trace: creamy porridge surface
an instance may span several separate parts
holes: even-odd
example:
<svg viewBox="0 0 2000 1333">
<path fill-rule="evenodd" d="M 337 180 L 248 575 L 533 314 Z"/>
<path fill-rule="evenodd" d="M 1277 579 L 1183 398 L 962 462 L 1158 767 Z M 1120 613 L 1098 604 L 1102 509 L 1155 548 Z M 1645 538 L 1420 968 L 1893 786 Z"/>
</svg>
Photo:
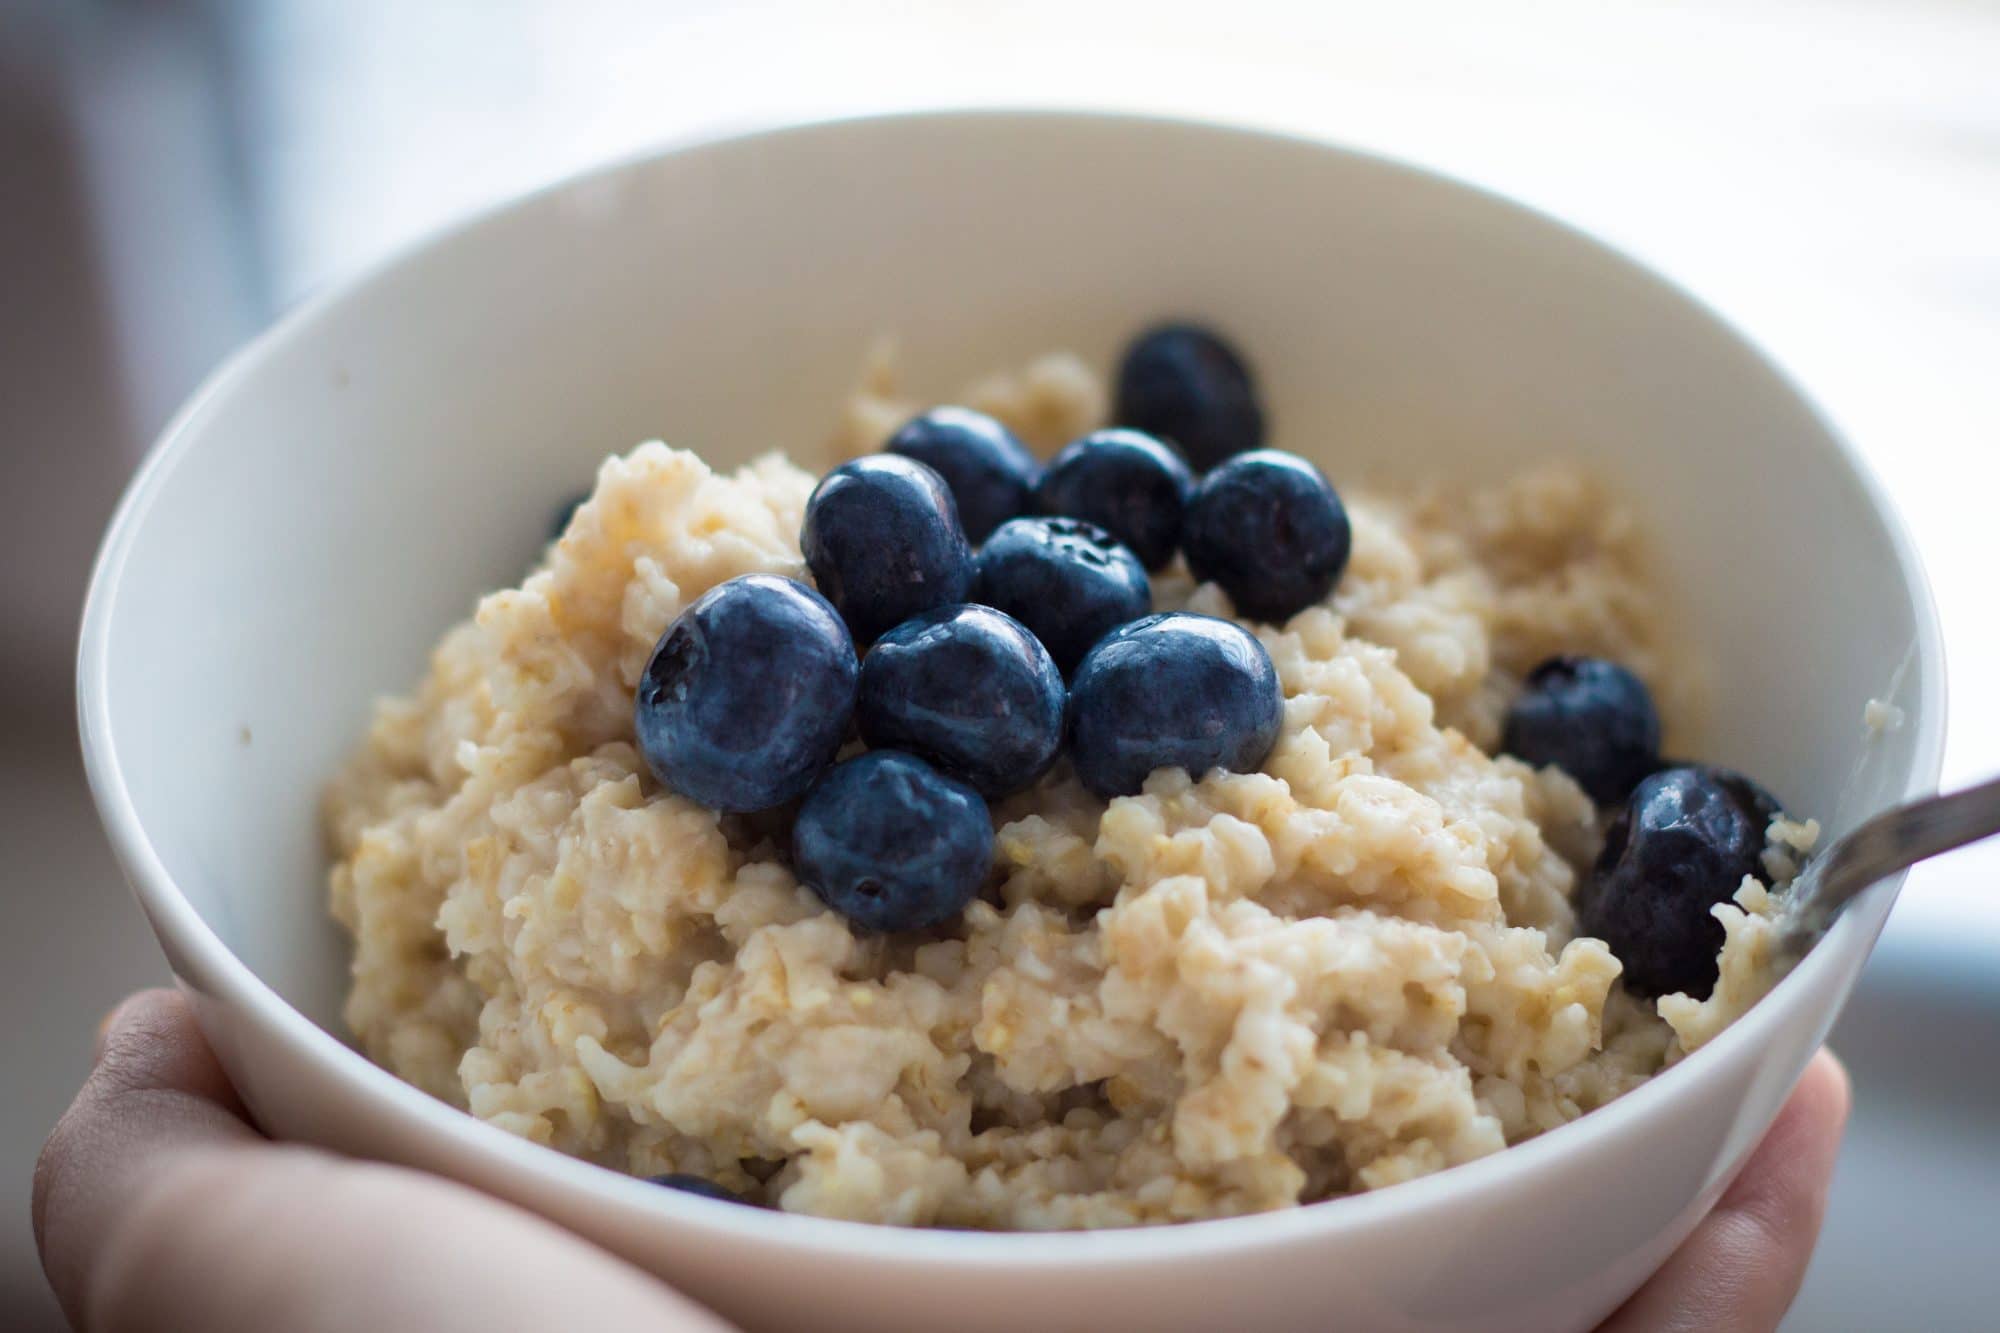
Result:
<svg viewBox="0 0 2000 1333">
<path fill-rule="evenodd" d="M 381 703 L 363 745 L 329 792 L 333 911 L 356 941 L 347 1020 L 373 1059 L 433 1094 L 531 1140 L 630 1173 L 692 1172 L 785 1210 L 882 1222 L 999 1228 L 1106 1227 L 1247 1213 L 1389 1185 L 1497 1151 L 1599 1107 L 1711 1037 L 1768 989 L 1768 893 L 1752 878 L 1717 913 L 1727 933 L 1712 997 L 1631 998 L 1605 943 L 1575 936 L 1570 896 L 1602 839 L 1597 812 L 1569 777 L 1487 754 L 1520 674 L 1553 652 L 1599 653 L 1627 664 L 1653 687 L 1671 726 L 1693 674 L 1671 662 L 1636 536 L 1624 512 L 1577 472 L 1557 467 L 1470 494 L 1350 495 L 1354 554 L 1335 595 L 1280 627 L 1254 624 L 1287 696 L 1281 738 L 1258 774 L 1154 775 L 1142 795 L 1102 802 L 1060 765 L 1034 787 L 997 804 L 994 884 L 954 928 L 914 938 L 858 936 L 791 876 L 776 818 L 720 816 L 659 788 L 633 745 L 632 691 L 656 639 L 685 605 L 722 580 L 757 570 L 805 578 L 796 535 L 815 476 L 777 454 L 721 475 L 692 454 L 652 442 L 603 465 L 594 494 L 522 586 L 494 593 L 444 638 L 417 693 Z M 966 397 L 1045 451 L 1103 420 L 1105 392 L 1082 363 L 1059 355 L 972 387 Z M 869 451 L 914 410 L 879 362 L 839 423 L 835 455 Z M 1156 607 L 1229 615 L 1226 597 L 1175 568 L 1154 580 Z M 1766 864 L 1780 883 L 1814 830 L 1779 819 Z"/>
</svg>

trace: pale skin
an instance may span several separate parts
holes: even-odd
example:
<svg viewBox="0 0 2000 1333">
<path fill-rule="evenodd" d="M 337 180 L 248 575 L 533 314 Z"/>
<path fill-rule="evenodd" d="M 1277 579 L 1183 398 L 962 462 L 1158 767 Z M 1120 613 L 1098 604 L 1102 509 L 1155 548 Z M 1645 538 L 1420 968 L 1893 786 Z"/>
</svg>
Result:
<svg viewBox="0 0 2000 1333">
<path fill-rule="evenodd" d="M 322 1333 L 360 1328 L 458 1333 L 538 1333 L 575 1326 L 580 1310 L 597 1326 L 702 1333 L 730 1326 L 645 1273 L 534 1215 L 439 1178 L 268 1141 L 256 1131 L 177 993 L 151 990 L 128 999 L 105 1021 L 93 1071 L 44 1148 L 36 1173 L 32 1216 L 45 1271 L 71 1323 L 84 1333 L 160 1333 L 175 1328 L 247 1333 L 275 1328 Z M 1796 1295 L 1819 1230 L 1850 1097 L 1847 1076 L 1830 1053 L 1818 1054 L 1748 1164 L 1686 1244 L 1602 1329 L 1625 1333 L 1769 1333 Z"/>
</svg>

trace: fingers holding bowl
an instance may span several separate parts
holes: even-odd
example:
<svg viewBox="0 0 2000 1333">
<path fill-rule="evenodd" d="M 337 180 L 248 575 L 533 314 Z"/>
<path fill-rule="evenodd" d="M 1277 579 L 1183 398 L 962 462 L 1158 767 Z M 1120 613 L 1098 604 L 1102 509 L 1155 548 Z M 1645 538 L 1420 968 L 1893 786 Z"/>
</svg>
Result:
<svg viewBox="0 0 2000 1333">
<path fill-rule="evenodd" d="M 1714 1333 L 1768 1333 L 1776 1328 L 1799 1290 L 1823 1220 L 1838 1149 L 1851 1104 L 1851 1085 L 1843 1065 L 1824 1049 L 1813 1058 L 1776 1120 L 1714 1209 L 1668 1262 L 1602 1327 L 1600 1333 L 1675 1333 L 1705 1329 Z"/>
<path fill-rule="evenodd" d="M 714 1331 L 723 1324 L 660 1283 L 564 1230 L 475 1191 L 414 1172 L 346 1160 L 315 1149 L 269 1143 L 255 1130 L 180 994 L 161 990 L 139 993 L 119 1006 L 100 1031 L 96 1066 L 44 1146 L 35 1174 L 32 1216 L 45 1271 L 71 1324 L 94 1333 L 139 1333 L 187 1327 L 230 1333 L 279 1328 L 313 1333 L 373 1326 L 504 1333 L 569 1326 L 580 1308 L 605 1326 Z"/>
</svg>

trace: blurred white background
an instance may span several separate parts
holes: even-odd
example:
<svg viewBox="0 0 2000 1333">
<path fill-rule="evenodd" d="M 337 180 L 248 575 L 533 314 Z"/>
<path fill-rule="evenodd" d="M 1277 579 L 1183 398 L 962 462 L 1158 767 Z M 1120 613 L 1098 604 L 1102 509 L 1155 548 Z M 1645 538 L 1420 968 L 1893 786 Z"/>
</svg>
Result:
<svg viewBox="0 0 2000 1333">
<path fill-rule="evenodd" d="M 0 1130 L 0 1307 L 14 1328 L 59 1327 L 29 1246 L 25 1201 L 34 1148 L 84 1070 L 92 1025 L 115 996 L 164 972 L 98 840 L 74 756 L 67 674 L 86 561 L 118 488 L 152 434 L 215 361 L 284 308 L 461 212 L 664 140 L 811 116 L 915 105 L 1059 103 L 1198 114 L 1334 137 L 1470 177 L 1592 229 L 1682 281 L 1775 351 L 1864 448 L 1910 522 L 1934 579 L 1950 653 L 1954 716 L 1947 782 L 2000 770 L 2000 630 L 1991 611 L 2000 428 L 2000 0 L 1532 0 L 1351 4 L 1288 0 L 954 3 L 553 0 L 0 0 L 0 556 L 1 891 L 0 988 L 7 995 Z M 1789 1329 L 1994 1329 L 2000 1321 L 1989 1256 L 2000 1177 L 2000 846 L 1917 872 L 1835 1042 L 1855 1067 L 1859 1098 L 1825 1240 Z"/>
</svg>

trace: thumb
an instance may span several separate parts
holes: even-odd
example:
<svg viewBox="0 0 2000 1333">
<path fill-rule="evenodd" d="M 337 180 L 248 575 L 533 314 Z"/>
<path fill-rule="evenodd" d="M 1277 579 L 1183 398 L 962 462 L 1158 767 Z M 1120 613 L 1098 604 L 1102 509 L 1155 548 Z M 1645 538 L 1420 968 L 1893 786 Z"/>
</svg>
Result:
<svg viewBox="0 0 2000 1333">
<path fill-rule="evenodd" d="M 106 1025 L 97 1066 L 44 1149 L 36 1174 L 34 1216 L 45 1269 L 73 1325 L 90 1333 L 158 1333 L 172 1328 L 237 1333 L 279 1328 L 307 1333 L 364 1328 L 421 1328 L 437 1333 L 515 1333 L 573 1326 L 580 1310 L 605 1327 L 712 1333 L 724 1325 L 654 1279 L 552 1224 L 468 1189 L 418 1173 L 354 1162 L 309 1149 L 268 1144 L 253 1129 L 182 999 L 172 992 L 148 992 L 124 1003 Z"/>
<path fill-rule="evenodd" d="M 107 1019 L 99 1034 L 96 1064 L 77 1097 L 56 1126 L 36 1163 L 32 1200 L 33 1229 L 48 1279 L 73 1326 L 86 1326 L 82 1298 L 88 1260 L 161 1173 L 188 1155 L 243 1147 L 261 1141 L 244 1116 L 240 1102 L 177 992 L 151 989 L 126 999 Z"/>
</svg>

